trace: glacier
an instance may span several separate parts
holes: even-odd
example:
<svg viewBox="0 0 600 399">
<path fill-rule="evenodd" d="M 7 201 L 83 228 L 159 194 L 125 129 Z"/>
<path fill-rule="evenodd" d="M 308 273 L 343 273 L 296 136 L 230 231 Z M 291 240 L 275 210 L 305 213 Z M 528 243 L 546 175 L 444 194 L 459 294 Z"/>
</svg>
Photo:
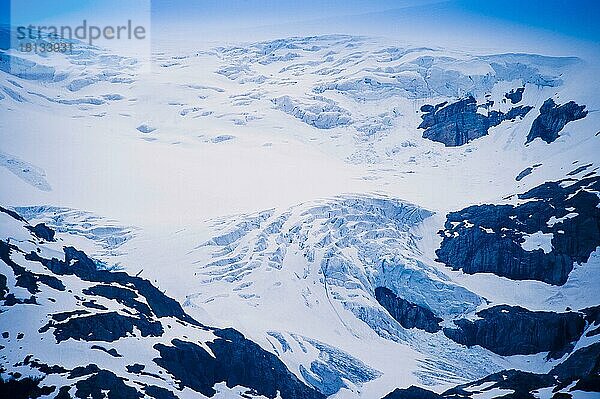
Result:
<svg viewBox="0 0 600 399">
<path fill-rule="evenodd" d="M 224 398 L 369 398 L 592 397 L 597 394 L 599 344 L 597 287 L 600 269 L 598 163 L 599 138 L 597 59 L 575 50 L 540 54 L 492 49 L 447 48 L 366 35 L 322 34 L 176 46 L 165 42 L 153 50 L 151 72 L 143 72 L 138 59 L 74 40 L 72 54 L 26 54 L 0 50 L 0 180 L 0 334 L 0 395 L 19 390 L 38 397 Z"/>
</svg>

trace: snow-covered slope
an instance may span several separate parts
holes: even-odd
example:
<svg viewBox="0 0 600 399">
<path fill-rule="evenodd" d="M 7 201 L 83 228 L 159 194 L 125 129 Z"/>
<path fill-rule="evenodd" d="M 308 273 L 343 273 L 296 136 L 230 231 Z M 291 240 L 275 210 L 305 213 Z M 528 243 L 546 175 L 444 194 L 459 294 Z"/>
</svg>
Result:
<svg viewBox="0 0 600 399">
<path fill-rule="evenodd" d="M 443 393 L 441 397 L 494 397 L 506 393 L 552 398 L 553 389 L 583 397 L 598 384 L 598 306 L 600 225 L 598 165 L 599 135 L 598 60 L 528 54 L 475 54 L 449 49 L 416 47 L 379 38 L 333 35 L 220 45 L 187 52 L 173 48 L 153 54 L 152 71 L 144 74 L 133 60 L 76 42 L 74 54 L 41 56 L 0 52 L 0 175 L 1 233 L 5 286 L 0 318 L 7 334 L 0 349 L 2 376 L 8 389 L 39 389 L 50 398 L 63 391 L 79 397 L 106 389 L 118 397 L 226 397 L 237 396 L 369 398 L 394 397 L 425 397 L 438 394 L 402 390 L 412 385 Z"/>
<path fill-rule="evenodd" d="M 3 239 L 0 243 L 3 270 L 0 288 L 3 302 L 2 349 L 2 373 L 8 377 L 0 384 L 2 394 L 15 397 L 27 396 L 98 397 L 109 390 L 111 397 L 128 398 L 152 397 L 157 398 L 177 397 L 214 396 L 273 397 L 277 394 L 287 397 L 325 397 L 298 380 L 276 357 L 268 353 L 233 329 L 214 329 L 201 324 L 186 313 L 176 301 L 166 296 L 147 280 L 121 272 L 108 270 L 72 246 L 67 246 L 68 234 L 57 236 L 55 232 L 44 224 L 31 226 L 12 211 L 0 207 Z M 248 391 L 236 389 L 237 384 L 246 387 Z M 246 363 L 252 363 L 252 371 L 245 367 Z"/>
</svg>

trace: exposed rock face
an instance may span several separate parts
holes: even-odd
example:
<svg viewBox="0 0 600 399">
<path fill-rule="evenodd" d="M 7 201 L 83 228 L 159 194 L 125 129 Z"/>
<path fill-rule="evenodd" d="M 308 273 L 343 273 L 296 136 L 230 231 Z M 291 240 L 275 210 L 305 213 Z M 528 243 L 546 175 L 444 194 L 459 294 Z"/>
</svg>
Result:
<svg viewBox="0 0 600 399">
<path fill-rule="evenodd" d="M 35 398 L 52 394 L 57 388 L 53 386 L 48 386 L 40 387 L 40 379 L 35 379 L 27 377 L 19 380 L 15 379 L 9 379 L 5 381 L 4 379 L 0 378 L 0 397 L 7 398 L 17 398 L 22 399 L 31 398 Z"/>
<path fill-rule="evenodd" d="M 473 399 L 483 397 L 511 399 L 533 399 L 539 397 L 541 389 L 548 388 L 554 399 L 573 398 L 572 391 L 576 398 L 583 390 L 585 397 L 593 392 L 600 392 L 599 376 L 598 378 L 600 359 L 600 344 L 596 343 L 573 353 L 567 360 L 557 366 L 547 374 L 539 374 L 517 370 L 504 370 L 473 382 L 459 385 L 440 394 L 414 386 L 404 389 L 396 389 L 382 399 Z M 574 363 L 582 365 L 572 372 L 564 373 L 563 369 Z"/>
<path fill-rule="evenodd" d="M 580 166 L 573 170 L 568 173 L 567 172 L 567 176 L 574 176 L 584 171 L 585 171 L 592 166 L 593 166 L 593 163 L 588 163 L 588 164 Z"/>
<path fill-rule="evenodd" d="M 569 384 L 574 381 L 594 375 L 597 377 L 600 372 L 600 341 L 593 344 L 579 349 L 573 353 L 563 362 L 553 368 L 550 372 L 551 375 L 555 375 L 562 381 L 564 386 Z"/>
<path fill-rule="evenodd" d="M 8 266 L 12 268 L 16 281 L 16 286 L 24 288 L 33 296 L 30 297 L 34 304 L 35 302 L 35 294 L 40 292 L 40 285 L 44 285 L 59 290 L 64 290 L 65 288 L 62 282 L 54 276 L 43 274 L 37 274 L 15 263 L 10 257 L 11 251 L 19 249 L 17 247 L 4 241 L 0 240 L 0 259 L 5 262 Z"/>
<path fill-rule="evenodd" d="M 107 370 L 99 370 L 86 379 L 78 381 L 76 384 L 76 398 L 86 398 L 90 397 L 95 398 L 100 398 L 104 396 L 103 392 L 108 391 L 114 398 L 131 399 L 140 399 L 144 396 L 134 388 L 125 384 L 123 378 L 119 378 L 113 373 Z"/>
<path fill-rule="evenodd" d="M 419 387 L 413 386 L 408 387 L 410 388 L 402 389 L 398 388 L 386 395 L 383 399 L 442 399 L 443 397 L 438 394 Z"/>
<path fill-rule="evenodd" d="M 505 98 L 509 100 L 512 104 L 516 104 L 520 102 L 522 99 L 523 93 L 525 89 L 525 87 L 521 87 L 521 88 L 514 89 L 509 92 L 505 94 Z"/>
<path fill-rule="evenodd" d="M 82 280 L 90 282 L 99 282 L 109 284 L 115 283 L 124 286 L 134 286 L 139 294 L 143 296 L 154 314 L 158 317 L 165 317 L 170 316 L 192 324 L 199 324 L 185 313 L 178 302 L 166 296 L 148 281 L 138 277 L 131 276 L 123 272 L 113 272 L 106 270 L 98 269 L 97 264 L 83 252 L 71 247 L 64 247 L 65 258 L 65 262 L 55 258 L 49 259 L 43 258 L 33 252 L 26 255 L 26 259 L 39 262 L 56 275 L 74 275 Z M 95 287 L 90 289 L 98 289 Z"/>
<path fill-rule="evenodd" d="M 585 262 L 600 243 L 600 200 L 594 192 L 600 192 L 600 177 L 590 177 L 563 187 L 568 181 L 546 183 L 518 196 L 522 200 L 530 200 L 519 205 L 476 205 L 448 214 L 444 230 L 440 231 L 443 241 L 436 253 L 440 261 L 456 270 L 460 269 L 469 274 L 489 272 L 515 280 L 533 279 L 556 285 L 564 285 L 575 262 Z M 547 248 L 530 248 L 525 244 L 533 237 L 547 237 Z"/>
<path fill-rule="evenodd" d="M 4 213 L 16 220 L 25 223 L 27 223 L 27 221 L 21 216 L 16 212 L 12 210 L 0 206 L 0 212 Z"/>
<path fill-rule="evenodd" d="M 516 177 L 515 179 L 516 181 L 520 181 L 524 178 L 532 173 L 533 169 L 532 167 L 528 167 L 520 172 Z"/>
<path fill-rule="evenodd" d="M 156 321 L 151 321 L 145 317 L 134 317 L 121 315 L 116 312 L 110 312 L 71 318 L 62 323 L 51 322 L 40 329 L 39 332 L 45 332 L 50 328 L 54 328 L 54 335 L 58 343 L 65 340 L 69 339 L 91 341 L 99 341 L 112 342 L 133 333 L 134 327 L 138 329 L 142 337 L 151 336 L 161 336 L 164 331 L 160 322 Z"/>
<path fill-rule="evenodd" d="M 493 374 L 475 382 L 460 385 L 447 391 L 442 394 L 444 398 L 461 397 L 471 397 L 474 393 L 482 391 L 489 391 L 494 389 L 514 391 L 515 394 L 504 396 L 506 398 L 536 398 L 530 393 L 541 388 L 545 388 L 553 386 L 556 382 L 553 376 L 546 374 L 538 374 L 516 370 L 505 370 L 500 372 Z"/>
<path fill-rule="evenodd" d="M 123 287 L 104 285 L 97 285 L 84 290 L 83 291 L 84 294 L 93 295 L 115 300 L 119 303 L 135 309 L 140 313 L 146 316 L 150 317 L 152 312 L 150 308 L 145 304 L 136 300 L 138 296 L 135 292 Z"/>
<path fill-rule="evenodd" d="M 571 101 L 563 105 L 558 105 L 550 98 L 544 102 L 540 110 L 540 115 L 534 121 L 527 137 L 526 144 L 532 141 L 536 138 L 540 138 L 547 143 L 551 143 L 559 137 L 559 133 L 567 123 L 573 121 L 584 118 L 589 112 L 584 110 L 586 105 L 579 105 L 573 101 Z"/>
<path fill-rule="evenodd" d="M 476 314 L 481 318 L 474 321 L 463 319 L 454 321 L 458 328 L 444 328 L 444 334 L 456 342 L 468 346 L 479 345 L 501 355 L 507 356 L 519 354 L 531 354 L 549 351 L 559 351 L 578 339 L 582 335 L 586 323 L 583 314 L 574 312 L 561 313 L 547 312 L 535 312 L 519 307 L 504 305 L 499 305 L 481 311 Z"/>
<path fill-rule="evenodd" d="M 7 284 L 7 279 L 5 275 L 0 274 L 0 300 L 5 300 L 6 298 L 6 294 L 9 292 Z"/>
<path fill-rule="evenodd" d="M 39 238 L 48 241 L 54 241 L 55 232 L 43 223 L 40 223 L 33 227 L 28 227 L 29 230 L 35 235 Z"/>
<path fill-rule="evenodd" d="M 219 338 L 207 344 L 212 354 L 197 344 L 176 339 L 171 342 L 172 346 L 158 344 L 153 347 L 160 352 L 160 357 L 153 360 L 160 366 L 169 372 L 181 381 L 181 387 L 188 387 L 207 396 L 213 396 L 216 392 L 213 387 L 216 382 L 226 382 L 229 387 L 239 385 L 248 387 L 270 398 L 275 398 L 280 393 L 281 397 L 290 399 L 317 398 L 326 398 L 324 395 L 309 388 L 297 379 L 289 370 L 279 367 L 280 361 L 276 356 L 265 351 L 256 344 L 244 338 L 242 334 L 232 329 L 224 329 L 215 333 Z"/>
<path fill-rule="evenodd" d="M 460 146 L 474 139 L 487 135 L 490 127 L 496 126 L 506 120 L 514 120 L 519 117 L 523 117 L 533 108 L 528 106 L 521 106 L 513 108 L 505 114 L 499 111 L 490 111 L 487 116 L 477 112 L 478 107 L 475 98 L 471 96 L 448 105 L 442 103 L 435 106 L 426 105 L 421 108 L 423 122 L 417 127 L 424 130 L 423 137 L 434 141 L 443 143 L 447 146 Z"/>
<path fill-rule="evenodd" d="M 377 300 L 390 314 L 397 321 L 405 328 L 416 328 L 433 333 L 438 331 L 442 328 L 438 325 L 443 319 L 436 317 L 434 313 L 429 309 L 407 301 L 395 295 L 392 291 L 385 287 L 376 287 L 375 294 Z"/>
<path fill-rule="evenodd" d="M 535 164 L 530 167 L 528 167 L 523 170 L 517 175 L 515 179 L 516 181 L 520 181 L 529 175 L 537 168 L 543 165 L 541 164 Z"/>
<path fill-rule="evenodd" d="M 114 348 L 108 349 L 98 345 L 93 345 L 89 348 L 100 350 L 114 357 L 124 357 L 118 353 Z"/>
<path fill-rule="evenodd" d="M 532 394 L 542 388 L 556 387 L 557 382 L 554 376 L 549 374 L 538 374 L 516 370 L 504 370 L 476 381 L 456 386 L 440 394 L 421 388 L 413 386 L 406 389 L 396 389 L 381 399 L 467 399 L 480 397 L 485 393 L 485 397 L 509 399 L 532 399 L 537 398 Z M 571 398 L 571 395 L 563 396 L 556 395 L 552 397 L 556 399 L 563 398 Z"/>
</svg>

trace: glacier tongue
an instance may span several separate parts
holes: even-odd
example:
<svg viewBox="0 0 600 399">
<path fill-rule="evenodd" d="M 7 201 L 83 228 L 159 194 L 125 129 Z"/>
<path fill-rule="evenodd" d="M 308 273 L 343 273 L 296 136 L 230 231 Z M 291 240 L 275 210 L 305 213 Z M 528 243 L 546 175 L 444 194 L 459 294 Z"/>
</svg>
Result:
<svg viewBox="0 0 600 399">
<path fill-rule="evenodd" d="M 195 271 L 202 291 L 188 296 L 187 306 L 203 306 L 210 314 L 218 309 L 244 325 L 252 336 L 270 335 L 279 342 L 279 350 L 290 366 L 296 362 L 299 350 L 290 347 L 290 340 L 282 338 L 285 333 L 296 335 L 301 331 L 303 335 L 326 342 L 333 332 L 357 339 L 378 339 L 384 347 L 393 343 L 420 354 L 414 375 L 423 383 L 430 384 L 475 378 L 499 369 L 498 359 L 482 350 L 471 349 L 471 354 L 442 335 L 402 328 L 376 300 L 375 288 L 386 287 L 406 300 L 430 310 L 436 315 L 448 319 L 464 317 L 483 303 L 483 298 L 454 283 L 437 267 L 427 264 L 417 244 L 420 238 L 413 229 L 434 213 L 406 202 L 382 196 L 347 195 L 326 200 L 304 203 L 285 210 L 272 210 L 215 221 L 216 230 L 212 238 L 196 247 L 191 253 L 194 263 L 201 266 Z M 318 378 L 313 375 L 320 368 L 312 358 L 300 363 L 298 370 L 309 381 L 316 377 L 321 383 L 313 382 L 325 390 L 343 387 L 341 383 L 329 382 L 325 387 L 323 369 Z M 330 318 L 326 326 L 313 324 L 312 320 L 324 316 Z M 335 374 L 347 379 L 339 370 Z"/>
</svg>

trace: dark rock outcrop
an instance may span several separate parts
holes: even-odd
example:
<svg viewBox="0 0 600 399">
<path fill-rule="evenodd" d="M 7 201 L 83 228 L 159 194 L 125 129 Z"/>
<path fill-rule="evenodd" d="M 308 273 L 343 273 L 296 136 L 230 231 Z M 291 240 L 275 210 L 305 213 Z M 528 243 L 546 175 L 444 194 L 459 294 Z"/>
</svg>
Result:
<svg viewBox="0 0 600 399">
<path fill-rule="evenodd" d="M 442 396 L 434 392 L 418 387 L 414 386 L 409 386 L 411 387 L 403 389 L 397 388 L 382 399 L 442 399 Z"/>
<path fill-rule="evenodd" d="M 117 286 L 101 285 L 97 285 L 83 290 L 83 293 L 87 295 L 94 295 L 103 297 L 109 299 L 113 299 L 122 304 L 127 306 L 127 307 L 135 309 L 142 314 L 149 317 L 151 316 L 151 309 L 145 304 L 136 300 L 138 296 L 135 292 L 127 288 Z"/>
<path fill-rule="evenodd" d="M 586 170 L 590 167 L 593 166 L 593 163 L 588 163 L 588 164 L 580 166 L 573 170 L 568 173 L 567 172 L 567 176 L 574 176 Z"/>
<path fill-rule="evenodd" d="M 16 279 L 16 285 L 23 288 L 27 289 L 29 293 L 34 294 L 38 293 L 40 290 L 39 285 L 42 284 L 57 290 L 64 291 L 65 288 L 62 282 L 57 278 L 50 275 L 34 273 L 24 267 L 19 265 L 10 258 L 11 251 L 19 250 L 17 247 L 2 240 L 0 240 L 0 259 L 12 269 Z"/>
<path fill-rule="evenodd" d="M 489 272 L 515 280 L 533 279 L 556 285 L 564 285 L 575 262 L 587 262 L 591 253 L 600 245 L 600 200 L 594 192 L 600 192 L 600 177 L 591 177 L 563 186 L 573 181 L 548 182 L 518 196 L 522 200 L 530 200 L 517 206 L 509 205 L 476 205 L 448 214 L 445 229 L 439 232 L 443 238 L 440 248 L 436 251 L 437 259 L 456 270 L 462 269 L 467 274 Z M 546 252 L 542 249 L 525 250 L 522 245 L 528 236 L 535 233 L 552 234 L 551 242 L 551 251 Z"/>
<path fill-rule="evenodd" d="M 408 329 L 415 328 L 434 333 L 441 329 L 439 323 L 443 320 L 435 315 L 431 310 L 422 306 L 410 302 L 395 295 L 392 291 L 385 287 L 377 287 L 375 290 L 375 296 L 377 300 L 390 314 L 403 327 Z"/>
<path fill-rule="evenodd" d="M 562 386 L 567 386 L 572 382 L 588 376 L 597 375 L 600 373 L 600 341 L 579 349 L 574 352 L 563 362 L 552 369 L 549 374 L 553 375 L 563 382 Z"/>
<path fill-rule="evenodd" d="M 489 128 L 496 126 L 506 120 L 514 120 L 519 117 L 523 117 L 533 108 L 528 106 L 521 106 L 513 108 L 505 114 L 499 111 L 490 111 L 487 116 L 477 112 L 477 102 L 472 96 L 448 105 L 444 103 L 434 106 L 428 105 L 421 107 L 423 122 L 417 127 L 425 130 L 422 137 L 434 141 L 443 143 L 447 146 L 460 146 L 474 139 L 487 135 Z"/>
<path fill-rule="evenodd" d="M 515 399 L 522 398 L 535 398 L 530 392 L 536 391 L 542 388 L 552 387 L 556 382 L 553 376 L 545 374 L 539 374 L 515 370 L 505 370 L 500 372 L 492 374 L 484 378 L 474 382 L 460 385 L 443 393 L 443 397 L 469 397 L 468 388 L 471 393 L 481 391 L 488 391 L 493 389 L 508 390 L 514 391 L 514 393 L 502 397 Z M 480 388 L 485 385 L 485 388 Z"/>
<path fill-rule="evenodd" d="M 69 393 L 70 387 L 68 386 L 64 386 L 60 388 L 58 394 L 54 399 L 72 399 L 71 395 Z"/>
<path fill-rule="evenodd" d="M 19 399 L 35 399 L 40 397 L 49 395 L 55 391 L 56 387 L 41 386 L 41 379 L 35 379 L 27 377 L 19 380 L 15 379 L 10 379 L 6 380 L 0 377 L 0 397 L 4 398 Z"/>
<path fill-rule="evenodd" d="M 406 389 L 397 389 L 381 399 L 468 399 L 482 397 L 509 399 L 533 399 L 538 398 L 541 389 L 548 388 L 553 399 L 572 398 L 571 391 L 600 392 L 600 386 L 598 382 L 598 370 L 589 372 L 585 371 L 581 373 L 574 379 L 570 377 L 565 378 L 553 371 L 546 374 L 539 374 L 512 369 L 500 371 L 478 380 L 464 384 L 458 385 L 440 394 L 420 388 L 412 386 Z M 599 358 L 597 353 L 595 359 L 588 359 L 592 364 L 597 363 Z M 576 382 L 573 387 L 567 388 L 572 382 Z M 567 389 L 569 392 L 559 392 Z"/>
<path fill-rule="evenodd" d="M 531 174 L 535 169 L 536 168 L 538 168 L 543 165 L 540 163 L 536 163 L 536 164 L 522 170 L 515 178 L 516 181 L 520 181 Z"/>
<path fill-rule="evenodd" d="M 9 292 L 7 284 L 7 279 L 5 275 L 1 274 L 0 275 L 0 300 L 4 300 Z"/>
<path fill-rule="evenodd" d="M 144 393 L 151 397 L 151 398 L 158 399 L 178 399 L 172 392 L 166 389 L 160 387 L 154 386 L 147 386 L 143 388 Z"/>
<path fill-rule="evenodd" d="M 107 349 L 101 346 L 97 345 L 93 345 L 92 344 L 91 349 L 95 349 L 100 350 L 114 357 L 120 358 L 118 357 L 123 357 L 122 355 L 118 353 L 116 349 L 112 348 L 111 349 Z"/>
<path fill-rule="evenodd" d="M 12 210 L 0 206 L 0 212 L 4 213 L 10 216 L 14 219 L 21 222 L 27 223 L 27 221 L 16 212 Z"/>
<path fill-rule="evenodd" d="M 214 332 L 219 338 L 207 343 L 214 356 L 197 344 L 176 339 L 171 342 L 171 346 L 157 343 L 154 347 L 161 355 L 153 361 L 180 381 L 181 387 L 188 387 L 207 396 L 213 396 L 216 392 L 213 387 L 217 382 L 224 382 L 231 387 L 239 385 L 253 389 L 255 392 L 274 399 L 279 391 L 282 398 L 293 399 L 326 398 L 323 394 L 305 385 L 287 369 L 280 367 L 280 360 L 274 355 L 265 351 L 253 342 L 248 340 L 240 333 L 232 329 L 225 329 Z"/>
<path fill-rule="evenodd" d="M 465 319 L 453 321 L 458 328 L 444 328 L 444 334 L 455 342 L 468 346 L 478 345 L 503 356 L 559 351 L 581 337 L 586 324 L 583 314 L 575 312 L 558 313 L 550 312 L 535 312 L 519 307 L 504 305 L 499 305 L 481 311 L 476 314 L 480 318 L 473 321 Z"/>
<path fill-rule="evenodd" d="M 47 331 L 50 327 L 54 329 L 53 333 L 58 343 L 62 341 L 70 339 L 88 341 L 95 341 L 112 342 L 124 337 L 133 334 L 134 326 L 139 330 L 142 337 L 153 336 L 162 336 L 163 330 L 161 322 L 148 320 L 146 317 L 137 317 L 125 316 L 115 312 L 107 312 L 87 316 L 70 318 L 61 323 L 50 322 L 40 329 L 40 333 Z"/>
<path fill-rule="evenodd" d="M 524 178 L 532 173 L 533 169 L 533 167 L 528 167 L 520 172 L 516 177 L 515 179 L 516 181 L 520 181 Z"/>
<path fill-rule="evenodd" d="M 107 270 L 99 269 L 96 263 L 83 252 L 79 251 L 72 247 L 64 247 L 65 261 L 54 258 L 50 259 L 41 258 L 37 253 L 33 252 L 26 255 L 26 260 L 37 261 L 41 263 L 56 275 L 74 275 L 83 280 L 87 281 L 110 284 L 118 284 L 125 287 L 129 286 L 133 286 L 140 295 L 144 297 L 155 316 L 160 317 L 174 317 L 182 321 L 192 324 L 199 325 L 199 323 L 186 314 L 178 302 L 168 297 L 148 281 L 139 277 L 131 276 L 123 272 L 114 272 Z"/>
<path fill-rule="evenodd" d="M 563 105 L 557 105 L 552 98 L 548 98 L 544 103 L 540 109 L 540 115 L 534 121 L 527 137 L 526 144 L 531 142 L 536 138 L 540 138 L 547 143 L 551 143 L 559 137 L 559 133 L 567 123 L 573 121 L 584 118 L 588 112 L 584 110 L 586 105 L 579 105 L 573 101 L 571 101 Z"/>
<path fill-rule="evenodd" d="M 529 175 L 537 168 L 543 165 L 541 164 L 535 164 L 523 170 L 517 175 L 515 179 L 516 181 L 520 181 L 524 178 Z"/>
<path fill-rule="evenodd" d="M 29 226 L 27 227 L 35 236 L 41 239 L 48 241 L 54 241 L 55 239 L 55 231 L 50 228 L 43 223 L 40 223 L 33 227 Z"/>
<path fill-rule="evenodd" d="M 22 361 L 24 362 L 17 363 L 17 366 L 21 366 L 26 365 L 32 368 L 34 368 L 45 374 L 60 374 L 68 372 L 68 370 L 61 366 L 57 365 L 53 365 L 51 366 L 47 364 L 41 362 L 36 359 L 33 359 L 33 355 L 29 355 Z"/>
<path fill-rule="evenodd" d="M 479 394 L 496 389 L 508 391 L 512 391 L 512 393 L 506 393 L 500 390 L 502 396 L 484 396 L 489 397 L 508 399 L 535 399 L 536 397 L 531 393 L 543 388 L 553 387 L 557 382 L 553 376 L 546 374 L 538 374 L 515 370 L 504 370 L 473 382 L 459 385 L 448 390 L 440 394 L 421 388 L 413 386 L 406 389 L 396 389 L 381 399 L 468 399 L 476 397 L 475 394 Z"/>
<path fill-rule="evenodd" d="M 512 104 L 516 104 L 520 102 L 522 99 L 523 93 L 525 89 L 525 87 L 519 87 L 521 88 L 513 89 L 509 92 L 505 94 L 505 98 L 509 100 Z"/>
<path fill-rule="evenodd" d="M 75 397 L 85 399 L 90 397 L 95 398 L 104 398 L 104 392 L 109 391 L 108 398 L 111 399 L 141 399 L 143 396 L 137 389 L 124 383 L 124 379 L 117 376 L 109 370 L 99 370 L 87 378 L 79 381 L 75 384 L 76 388 Z"/>
</svg>

